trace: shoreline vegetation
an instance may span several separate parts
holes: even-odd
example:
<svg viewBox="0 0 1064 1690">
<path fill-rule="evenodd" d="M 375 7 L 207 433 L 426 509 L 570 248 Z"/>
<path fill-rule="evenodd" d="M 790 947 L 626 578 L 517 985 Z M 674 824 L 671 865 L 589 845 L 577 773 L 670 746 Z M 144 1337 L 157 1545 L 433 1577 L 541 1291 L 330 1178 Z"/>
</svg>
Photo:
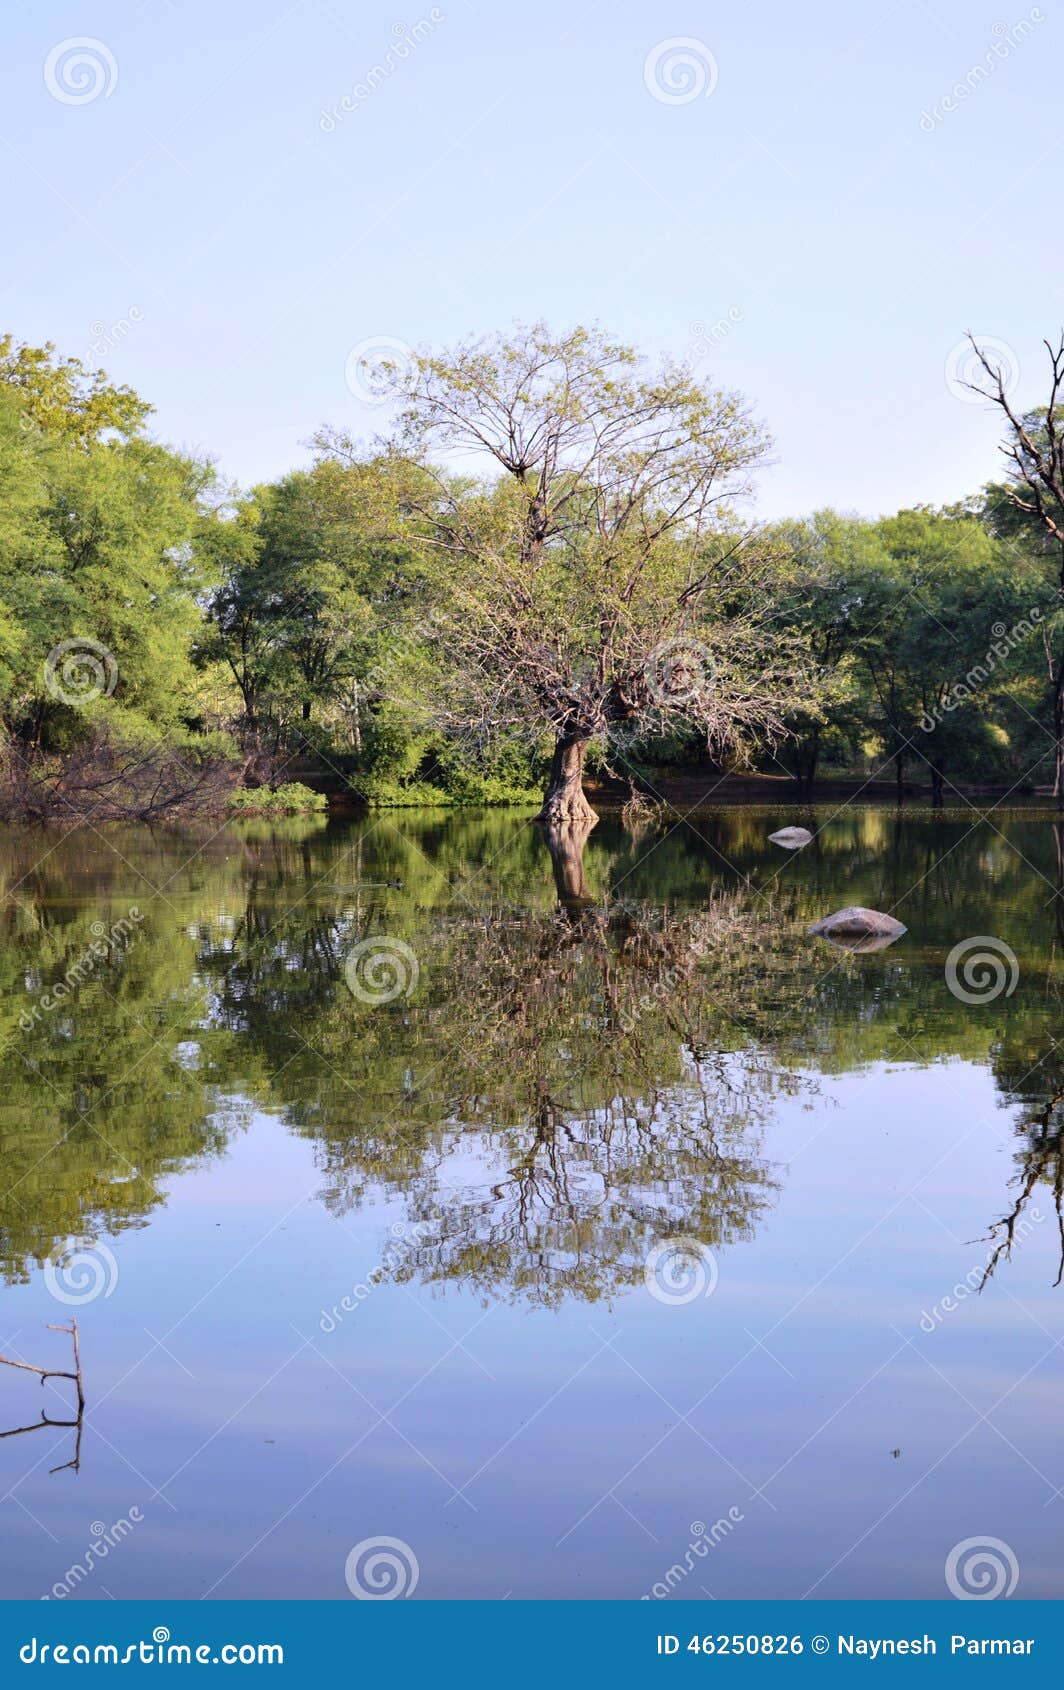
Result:
<svg viewBox="0 0 1064 1690">
<path fill-rule="evenodd" d="M 928 800 L 938 808 L 982 797 L 1064 807 L 1064 342 L 1050 346 L 1047 404 L 1018 414 L 993 359 L 973 343 L 974 369 L 1003 437 L 1003 476 L 956 505 L 868 518 L 833 510 L 765 523 L 752 501 L 772 441 L 746 399 L 667 361 L 655 366 L 595 328 L 556 333 L 539 323 L 431 354 L 387 357 L 369 374 L 395 403 L 392 435 L 368 444 L 335 427 L 318 433 L 310 465 L 248 490 L 227 485 L 213 464 L 158 442 L 145 399 L 74 358 L 0 338 L 0 816 L 7 821 L 179 821 L 310 816 L 367 807 L 537 806 L 547 836 L 581 846 L 602 807 L 831 800 Z"/>
</svg>

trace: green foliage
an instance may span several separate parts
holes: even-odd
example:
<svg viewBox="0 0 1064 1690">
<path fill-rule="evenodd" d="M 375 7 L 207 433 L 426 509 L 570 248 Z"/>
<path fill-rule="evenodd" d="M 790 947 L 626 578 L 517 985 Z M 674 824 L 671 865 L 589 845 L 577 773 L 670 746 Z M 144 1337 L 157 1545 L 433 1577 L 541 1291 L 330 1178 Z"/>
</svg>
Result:
<svg viewBox="0 0 1064 1690">
<path fill-rule="evenodd" d="M 265 787 L 254 788 L 242 787 L 230 792 L 227 802 L 229 813 L 237 818 L 249 816 L 285 816 L 325 814 L 328 806 L 326 795 L 315 791 L 298 782 L 289 782 L 272 789 Z"/>
<path fill-rule="evenodd" d="M 252 793 L 277 786 L 292 758 L 375 806 L 529 804 L 547 777 L 553 736 L 575 735 L 599 775 L 753 760 L 764 772 L 864 777 L 888 763 L 940 794 L 957 783 L 1041 783 L 1064 625 L 1058 544 L 1004 483 L 950 510 L 913 509 L 874 521 L 826 510 L 745 535 L 735 516 L 768 442 L 743 401 L 668 364 L 655 370 L 596 330 L 554 335 L 540 324 L 417 361 L 401 438 L 368 454 L 344 435 L 322 433 L 317 463 L 239 496 L 223 490 L 210 466 L 149 437 L 147 402 L 56 350 L 0 339 L 0 725 L 6 812 L 46 813 L 33 795 L 46 786 L 68 805 L 86 801 L 93 782 L 66 774 L 95 745 L 135 814 L 144 810 L 125 773 L 159 744 L 201 770 L 205 756 L 243 766 Z M 1044 412 L 1024 420 L 1035 450 L 1049 433 Z"/>
</svg>

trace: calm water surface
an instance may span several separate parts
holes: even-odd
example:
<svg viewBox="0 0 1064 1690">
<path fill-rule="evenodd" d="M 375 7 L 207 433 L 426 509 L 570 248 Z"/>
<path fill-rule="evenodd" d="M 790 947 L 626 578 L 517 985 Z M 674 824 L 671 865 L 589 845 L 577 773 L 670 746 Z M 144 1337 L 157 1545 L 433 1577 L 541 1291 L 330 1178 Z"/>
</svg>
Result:
<svg viewBox="0 0 1064 1690">
<path fill-rule="evenodd" d="M 92 829 L 3 839 L 0 1353 L 44 1366 L 68 1366 L 68 1340 L 48 1323 L 79 1319 L 88 1407 L 81 1430 L 37 1423 L 72 1416 L 69 1383 L 0 1367 L 0 1558 L 5 1596 L 349 1598 L 344 1562 L 362 1539 L 399 1538 L 420 1569 L 416 1597 L 865 1596 L 943 1596 L 946 1555 L 963 1538 L 1001 1538 L 1020 1566 L 1019 1596 L 1057 1598 L 1064 1588 L 1061 1232 L 1062 962 L 1058 835 L 1046 814 L 909 816 L 852 807 L 839 814 L 730 810 L 628 831 L 605 819 L 587 842 L 585 903 L 559 905 L 547 850 L 523 814 L 389 813 L 358 823 L 230 829 L 211 837 Z M 889 949 L 857 956 L 805 935 L 807 923 L 850 902 L 895 911 L 910 930 Z M 815 843 L 793 856 L 766 842 L 776 825 L 819 826 Z M 947 978 L 952 947 L 981 935 L 995 958 Z"/>
</svg>

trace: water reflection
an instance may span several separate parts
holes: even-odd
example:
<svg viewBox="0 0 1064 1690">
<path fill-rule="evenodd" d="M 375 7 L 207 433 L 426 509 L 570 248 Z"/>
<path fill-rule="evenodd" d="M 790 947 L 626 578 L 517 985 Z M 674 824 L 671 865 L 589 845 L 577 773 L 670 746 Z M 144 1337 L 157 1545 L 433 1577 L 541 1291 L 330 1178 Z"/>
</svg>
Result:
<svg viewBox="0 0 1064 1690">
<path fill-rule="evenodd" d="M 5 837 L 0 848 L 3 899 L 0 1250 L 8 1279 L 23 1279 L 71 1239 L 147 1225 L 170 1177 L 222 1153 L 256 1107 L 273 1111 L 317 1149 L 325 1202 L 339 1212 L 384 1193 L 402 1198 L 412 1229 L 394 1274 L 546 1303 L 608 1297 L 637 1282 L 655 1240 L 684 1237 L 716 1251 L 752 1234 L 785 1177 L 765 1147 L 776 1099 L 875 1061 L 932 1063 L 957 1055 L 987 1066 L 1017 1117 L 1014 1175 L 990 1226 L 993 1271 L 1007 1260 L 1025 1209 L 1046 1188 L 1061 1224 L 1063 1068 L 1058 1057 L 1060 929 L 1046 908 L 1064 864 L 1060 830 L 1047 818 L 908 817 L 849 809 L 818 832 L 816 817 L 729 810 L 680 824 L 645 816 L 629 831 L 605 819 L 589 837 L 546 843 L 526 819 L 500 814 L 400 813 L 347 825 L 236 829 L 198 839 L 133 830 Z M 973 1007 L 952 997 L 943 978 L 944 956 L 960 937 L 995 932 L 1021 959 L 1016 994 Z M 809 923 L 847 903 L 893 911 L 910 931 L 880 954 L 833 952 L 807 937 Z M 379 935 L 417 959 L 417 984 L 385 1002 L 363 1002 L 347 988 L 344 965 L 352 944 Z M 785 860 L 766 840 L 781 819 L 814 828 L 813 842 Z"/>
</svg>

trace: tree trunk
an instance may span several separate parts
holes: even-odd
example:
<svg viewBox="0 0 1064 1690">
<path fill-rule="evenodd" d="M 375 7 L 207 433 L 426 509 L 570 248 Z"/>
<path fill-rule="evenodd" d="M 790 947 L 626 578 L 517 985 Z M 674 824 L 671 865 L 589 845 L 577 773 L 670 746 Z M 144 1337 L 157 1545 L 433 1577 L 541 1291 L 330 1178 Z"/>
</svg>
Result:
<svg viewBox="0 0 1064 1690">
<path fill-rule="evenodd" d="M 1064 810 L 1064 655 L 1057 661 L 1054 689 L 1053 718 L 1054 726 L 1055 758 L 1054 783 L 1053 793 L 1058 810 Z"/>
<path fill-rule="evenodd" d="M 896 799 L 898 803 L 902 803 L 904 796 L 904 776 L 905 758 L 902 752 L 898 752 L 894 755 L 896 783 Z"/>
<path fill-rule="evenodd" d="M 560 735 L 555 746 L 544 802 L 538 818 L 546 830 L 553 831 L 568 828 L 594 825 L 598 818 L 585 797 L 582 786 L 583 763 L 589 740 L 571 735 Z"/>
<path fill-rule="evenodd" d="M 933 765 L 929 765 L 930 769 L 932 794 L 932 803 L 934 807 L 941 807 L 943 803 L 944 779 L 943 771 Z"/>
<path fill-rule="evenodd" d="M 796 758 L 796 772 L 799 785 L 810 789 L 814 784 L 819 758 L 820 743 L 818 733 L 814 732 L 804 744 L 800 746 Z"/>
</svg>

